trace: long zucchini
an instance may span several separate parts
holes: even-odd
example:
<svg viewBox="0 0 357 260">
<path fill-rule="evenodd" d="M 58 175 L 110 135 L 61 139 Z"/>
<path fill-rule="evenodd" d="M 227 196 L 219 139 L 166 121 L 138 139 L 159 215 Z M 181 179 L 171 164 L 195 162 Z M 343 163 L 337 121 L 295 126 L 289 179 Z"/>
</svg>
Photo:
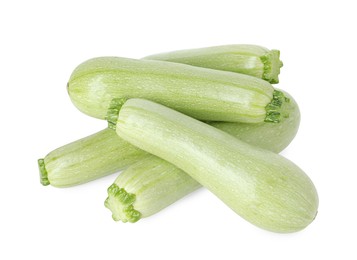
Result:
<svg viewBox="0 0 357 260">
<path fill-rule="evenodd" d="M 286 97 L 288 97 L 289 102 L 285 102 L 282 107 L 282 117 L 281 122 L 277 124 L 273 124 L 265 122 L 254 124 L 239 123 L 225 122 L 208 122 L 208 124 L 226 132 L 249 144 L 269 150 L 274 152 L 279 153 L 289 145 L 296 135 L 300 124 L 300 112 L 296 101 L 286 91 L 282 91 Z"/>
<path fill-rule="evenodd" d="M 269 50 L 262 46 L 242 44 L 236 44 L 234 45 L 227 45 L 185 50 L 176 51 L 151 55 L 144 58 L 144 59 L 168 61 L 186 64 L 195 66 L 215 69 L 219 70 L 235 72 L 253 76 L 259 78 L 261 78 L 271 83 L 279 83 L 280 68 L 284 65 L 280 59 L 280 52 L 277 50 Z"/>
<path fill-rule="evenodd" d="M 68 187 L 84 183 L 119 171 L 147 157 L 147 153 L 139 149 L 125 141 L 117 137 L 114 130 L 106 129 L 58 148 L 47 154 L 44 158 L 39 160 L 40 176 L 41 183 L 44 185 L 51 185 L 57 187 Z M 278 153 L 287 147 L 296 134 L 299 126 L 300 118 L 299 108 L 295 101 L 288 93 L 284 92 L 284 95 L 288 97 L 290 102 L 284 104 L 283 111 L 288 111 L 290 117 L 282 117 L 280 124 L 273 124 L 266 122 L 255 124 L 220 122 L 209 122 L 209 124 L 230 134 L 235 137 L 253 145 Z"/>
<path fill-rule="evenodd" d="M 127 142 L 117 137 L 114 131 L 110 129 L 104 129 L 104 130 L 63 146 L 52 151 L 43 158 L 38 160 L 41 184 L 46 185 L 51 185 L 57 187 L 68 187 L 88 182 L 115 172 L 135 163 L 147 156 L 147 153 L 133 146 Z"/>
<path fill-rule="evenodd" d="M 150 155 L 130 166 L 122 172 L 108 189 L 108 196 L 105 202 L 105 206 L 112 211 L 113 220 L 125 222 L 135 222 L 143 218 L 148 217 L 156 213 L 200 187 L 202 186 L 187 174 L 175 166 L 155 156 Z M 300 115 L 298 107 L 293 98 L 285 92 L 283 93 L 290 98 L 290 103 L 286 103 L 284 110 L 289 111 L 290 116 L 284 119 L 278 124 L 263 123 L 255 124 L 220 122 L 209 122 L 210 125 L 222 130 L 243 141 L 252 145 L 278 153 L 284 149 L 293 139 L 298 129 L 300 119 Z M 123 200 L 122 197 L 130 196 L 131 200 Z"/>
<path fill-rule="evenodd" d="M 283 157 L 272 152 L 255 147 L 245 143 L 220 130 L 159 104 L 144 99 L 130 99 L 124 103 L 120 109 L 116 126 L 116 132 L 120 137 L 134 145 L 173 164 L 188 174 L 199 183 L 212 192 L 243 218 L 257 226 L 275 232 L 294 232 L 302 229 L 311 223 L 317 214 L 318 202 L 318 197 L 315 187 L 307 175 L 296 165 Z M 127 202 L 126 198 L 135 199 L 135 195 L 114 186 L 114 197 Z M 113 203 L 107 202 L 107 206 Z"/>
<path fill-rule="evenodd" d="M 102 57 L 89 60 L 83 63 L 76 68 L 70 77 L 67 88 L 70 97 L 75 106 L 84 113 L 97 118 L 104 119 L 110 102 L 114 98 L 143 98 L 152 100 L 201 120 L 236 122 L 254 123 L 267 122 L 279 122 L 281 118 L 281 106 L 286 100 L 282 92 L 276 90 L 267 82 L 261 79 L 237 73 L 222 71 L 163 61 L 141 60 L 113 57 Z"/>
</svg>

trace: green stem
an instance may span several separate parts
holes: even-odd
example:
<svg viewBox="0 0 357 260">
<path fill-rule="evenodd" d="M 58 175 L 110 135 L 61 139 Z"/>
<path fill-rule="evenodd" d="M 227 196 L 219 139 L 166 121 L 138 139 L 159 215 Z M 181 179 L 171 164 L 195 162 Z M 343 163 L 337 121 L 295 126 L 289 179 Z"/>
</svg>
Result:
<svg viewBox="0 0 357 260">
<path fill-rule="evenodd" d="M 283 92 L 278 90 L 274 90 L 273 94 L 273 98 L 271 102 L 266 106 L 266 117 L 264 121 L 266 122 L 279 123 L 284 115 L 282 115 L 282 106 L 285 102 L 288 103 L 290 102 L 290 99 L 285 96 Z"/>
<path fill-rule="evenodd" d="M 45 186 L 49 185 L 50 183 L 48 179 L 47 172 L 47 171 L 45 167 L 44 159 L 38 159 L 38 164 L 40 176 L 40 183 Z"/>
<path fill-rule="evenodd" d="M 113 183 L 108 189 L 108 196 L 105 202 L 105 206 L 112 211 L 112 218 L 116 221 L 129 222 L 133 223 L 138 221 L 141 217 L 141 213 L 133 208 L 133 203 L 135 202 L 136 198 L 135 194 L 128 193 L 126 190 Z"/>
<path fill-rule="evenodd" d="M 127 99 L 125 98 L 114 98 L 110 103 L 107 114 L 106 119 L 108 123 L 108 128 L 115 130 L 116 128 L 116 124 L 117 122 L 120 109 Z"/>
<path fill-rule="evenodd" d="M 279 83 L 279 79 L 278 77 L 280 73 L 280 68 L 283 67 L 283 63 L 280 59 L 280 51 L 278 50 L 271 50 L 264 55 L 260 57 L 261 60 L 264 65 L 264 70 L 262 78 L 273 84 Z"/>
</svg>

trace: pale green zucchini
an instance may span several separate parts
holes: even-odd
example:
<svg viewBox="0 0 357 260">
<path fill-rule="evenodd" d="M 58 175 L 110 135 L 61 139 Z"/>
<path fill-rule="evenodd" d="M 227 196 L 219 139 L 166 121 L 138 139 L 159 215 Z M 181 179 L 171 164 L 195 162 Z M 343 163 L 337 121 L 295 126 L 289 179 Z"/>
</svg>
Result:
<svg viewBox="0 0 357 260">
<path fill-rule="evenodd" d="M 257 226 L 275 232 L 294 232 L 302 229 L 311 223 L 317 214 L 318 202 L 318 197 L 315 187 L 307 175 L 295 164 L 281 156 L 269 151 L 252 146 L 241 141 L 222 131 L 162 105 L 144 99 L 130 99 L 124 103 L 120 109 L 115 131 L 120 137 L 138 147 L 171 163 L 188 174 L 199 183 L 212 192 L 243 218 Z M 136 195 L 115 186 L 108 191 L 114 190 L 114 196 L 125 205 L 128 201 L 132 202 Z M 120 203 L 111 203 L 109 198 L 106 203 L 107 208 Z M 134 204 L 128 207 L 128 211 L 134 210 Z"/>
<path fill-rule="evenodd" d="M 147 156 L 147 153 L 133 146 L 127 142 L 117 137 L 114 131 L 110 129 L 106 129 L 97 133 L 68 144 L 61 147 L 49 153 L 42 159 L 38 160 L 40 175 L 40 180 L 43 185 L 51 185 L 57 187 L 68 187 L 84 183 L 108 175 L 124 168 L 134 163 Z"/>
<path fill-rule="evenodd" d="M 114 98 L 145 98 L 162 104 L 201 120 L 236 122 L 255 123 L 266 122 L 279 122 L 281 118 L 281 106 L 285 102 L 285 98 L 281 91 L 276 90 L 267 82 L 261 79 L 237 73 L 222 71 L 163 61 L 139 60 L 115 57 L 102 57 L 89 60 L 78 66 L 73 72 L 69 80 L 67 88 L 70 97 L 75 106 L 84 113 L 97 118 L 104 119 L 110 102 Z"/>
<path fill-rule="evenodd" d="M 276 50 L 268 50 L 267 48 L 255 45 L 239 44 L 234 45 L 227 45 L 185 50 L 176 51 L 151 55 L 144 58 L 144 59 L 168 61 L 191 65 L 195 66 L 240 73 L 263 79 L 271 83 L 279 83 L 280 68 L 284 65 L 280 59 L 280 51 Z"/>
<path fill-rule="evenodd" d="M 108 189 L 108 197 L 105 202 L 106 207 L 111 210 L 113 219 L 117 221 L 130 222 L 135 222 L 143 218 L 148 217 L 158 212 L 201 186 L 198 182 L 193 179 L 187 174 L 175 166 L 155 156 L 151 155 L 139 161 L 126 169 L 117 177 L 115 181 Z M 255 124 L 220 122 L 207 122 L 212 126 L 224 131 L 241 140 L 252 145 L 278 153 L 288 146 L 293 139 L 297 132 L 300 120 L 300 113 L 297 105 L 294 99 L 285 92 L 283 93 L 290 98 L 290 102 L 285 104 L 284 110 L 289 111 L 290 116 L 284 119 L 278 124 L 263 123 Z M 129 200 L 123 198 L 130 198 Z"/>
<path fill-rule="evenodd" d="M 187 174 L 170 163 L 155 156 L 148 154 L 147 157 L 130 166 L 126 169 L 117 177 L 115 181 L 108 189 L 108 196 L 104 203 L 106 207 L 112 211 L 112 218 L 116 221 L 129 222 L 133 223 L 142 218 L 150 216 L 156 213 L 202 186 Z"/>
<path fill-rule="evenodd" d="M 222 122 L 208 122 L 208 124 L 226 132 L 249 144 L 272 151 L 278 153 L 285 149 L 289 145 L 296 135 L 300 124 L 300 112 L 296 101 L 286 91 L 282 91 L 289 101 L 284 103 L 281 110 L 282 112 L 282 117 L 281 122 L 277 124 L 273 124 L 265 122 L 261 123 L 253 124 Z"/>
<path fill-rule="evenodd" d="M 68 187 L 84 183 L 110 174 L 122 170 L 128 166 L 148 156 L 147 153 L 139 149 L 125 141 L 117 137 L 114 130 L 106 129 L 94 134 L 61 147 L 47 154 L 44 158 L 39 160 L 40 175 L 42 184 L 46 185 L 50 184 L 56 187 Z M 284 95 L 288 97 L 291 102 L 286 102 L 282 108 L 283 111 L 288 111 L 290 117 L 282 117 L 280 124 L 273 124 L 266 122 L 254 124 L 219 122 L 208 122 L 217 128 L 227 132 L 239 139 L 256 146 L 278 153 L 287 147 L 296 134 L 299 126 L 300 118 L 299 108 L 295 101 L 288 93 L 284 92 Z"/>
</svg>

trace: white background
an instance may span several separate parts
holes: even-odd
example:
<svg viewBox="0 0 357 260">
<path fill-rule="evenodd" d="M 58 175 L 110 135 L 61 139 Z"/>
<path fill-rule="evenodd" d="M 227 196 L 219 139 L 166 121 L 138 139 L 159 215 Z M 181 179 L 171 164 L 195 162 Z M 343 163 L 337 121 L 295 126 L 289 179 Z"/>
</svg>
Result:
<svg viewBox="0 0 357 260">
<path fill-rule="evenodd" d="M 357 89 L 356 78 L 357 42 L 355 37 L 357 20 L 355 1 L 223 1 L 88 1 L 0 1 L 0 104 L 1 118 L 0 221 L 1 259 L 82 259 L 90 257 L 94 259 L 324 259 L 356 259 L 357 228 L 356 111 Z M 303 231 L 291 234 L 277 234 L 259 229 L 243 220 L 205 189 L 194 193 L 156 215 L 133 224 L 114 223 L 109 212 L 103 205 L 107 187 L 114 181 L 115 175 L 77 187 L 64 189 L 40 186 L 36 160 L 60 146 L 103 129 L 107 123 L 81 114 L 72 104 L 67 95 L 65 86 L 72 71 L 78 64 L 92 57 L 109 55 L 137 58 L 160 52 L 234 43 L 249 43 L 279 49 L 284 63 L 278 86 L 293 95 L 299 104 L 302 116 L 301 126 L 296 138 L 282 154 L 296 163 L 307 172 L 316 185 L 320 199 L 319 214 L 313 223 Z"/>
</svg>

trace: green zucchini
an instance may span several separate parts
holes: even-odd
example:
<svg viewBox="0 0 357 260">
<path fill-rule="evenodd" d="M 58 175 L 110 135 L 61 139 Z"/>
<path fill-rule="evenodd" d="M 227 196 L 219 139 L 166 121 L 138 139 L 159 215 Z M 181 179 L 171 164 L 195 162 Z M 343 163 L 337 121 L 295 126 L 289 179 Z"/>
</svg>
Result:
<svg viewBox="0 0 357 260">
<path fill-rule="evenodd" d="M 239 215 L 256 226 L 275 232 L 293 232 L 301 230 L 311 223 L 317 214 L 318 202 L 318 196 L 315 188 L 309 177 L 295 164 L 281 156 L 269 151 L 249 145 L 222 131 L 162 105 L 143 99 L 130 99 L 124 103 L 120 109 L 116 126 L 116 132 L 120 137 L 134 145 L 173 164 L 188 174 L 199 183 L 212 192 Z M 128 196 L 128 191 L 120 190 L 115 193 L 115 197 L 124 202 L 133 201 L 136 195 Z M 112 204 L 107 201 L 107 206 Z"/>
<path fill-rule="evenodd" d="M 108 107 L 112 98 L 143 98 L 152 100 L 201 120 L 251 123 L 270 122 L 279 122 L 281 118 L 281 106 L 286 100 L 282 92 L 276 90 L 267 82 L 261 79 L 237 73 L 222 71 L 163 61 L 141 60 L 113 57 L 102 57 L 89 60 L 78 66 L 71 75 L 67 87 L 70 98 L 76 107 L 84 113 L 97 118 L 105 119 Z"/>
<path fill-rule="evenodd" d="M 112 211 L 112 218 L 116 221 L 129 222 L 133 223 L 143 218 L 148 217 L 154 214 L 202 186 L 187 174 L 170 163 L 163 160 L 158 157 L 148 154 L 148 156 L 125 169 L 116 179 L 114 183 L 108 188 L 108 196 L 104 203 L 107 208 Z"/>
<path fill-rule="evenodd" d="M 118 137 L 112 129 L 105 129 L 89 136 L 63 146 L 47 154 L 44 158 L 39 160 L 40 178 L 42 185 L 51 185 L 57 187 L 68 187 L 84 183 L 119 171 L 147 157 L 147 153 L 139 149 Z M 213 126 L 229 133 L 239 139 L 256 146 L 278 153 L 287 147 L 296 134 L 299 126 L 300 118 L 299 108 L 295 101 L 288 93 L 284 92 L 284 95 L 288 97 L 290 101 L 284 104 L 283 111 L 289 111 L 290 117 L 282 117 L 280 124 L 273 124 L 266 122 L 255 124 L 220 122 L 208 122 Z"/>
<path fill-rule="evenodd" d="M 133 146 L 127 142 L 117 137 L 114 131 L 110 129 L 106 129 L 97 133 L 68 144 L 61 147 L 47 154 L 43 159 L 39 159 L 38 162 L 40 173 L 40 180 L 43 185 L 51 185 L 57 187 L 68 187 L 84 183 L 108 175 L 124 168 L 134 163 L 147 156 L 147 153 Z"/>
<path fill-rule="evenodd" d="M 144 58 L 145 59 L 167 61 L 220 70 L 241 73 L 263 79 L 273 84 L 279 82 L 280 69 L 284 65 L 280 59 L 280 52 L 277 50 L 269 50 L 263 47 L 255 45 L 239 44 L 234 45 L 227 45 L 185 50 L 176 51 L 151 55 Z"/>
<path fill-rule="evenodd" d="M 272 151 L 276 153 L 279 153 L 289 145 L 296 135 L 300 124 L 300 112 L 297 104 L 293 97 L 286 92 L 282 91 L 289 101 L 284 103 L 282 107 L 282 117 L 281 122 L 277 124 L 273 124 L 265 122 L 254 124 L 224 122 L 207 122 L 212 126 L 224 131 L 249 144 Z"/>
<path fill-rule="evenodd" d="M 105 202 L 105 206 L 112 211 L 113 220 L 125 222 L 135 222 L 143 218 L 148 217 L 158 212 L 201 186 L 201 185 L 187 174 L 175 166 L 155 156 L 150 155 L 130 166 L 122 172 L 108 189 L 108 196 Z M 285 104 L 284 110 L 290 111 L 290 116 L 284 119 L 278 124 L 263 123 L 255 124 L 220 122 L 207 122 L 211 125 L 218 129 L 222 130 L 243 141 L 252 145 L 278 153 L 284 149 L 293 139 L 297 132 L 300 120 L 300 115 L 298 107 L 295 101 L 287 92 L 283 93 L 290 98 L 290 102 Z M 131 200 L 124 200 L 127 196 Z M 116 113 L 118 113 L 119 109 L 115 109 Z"/>
</svg>

